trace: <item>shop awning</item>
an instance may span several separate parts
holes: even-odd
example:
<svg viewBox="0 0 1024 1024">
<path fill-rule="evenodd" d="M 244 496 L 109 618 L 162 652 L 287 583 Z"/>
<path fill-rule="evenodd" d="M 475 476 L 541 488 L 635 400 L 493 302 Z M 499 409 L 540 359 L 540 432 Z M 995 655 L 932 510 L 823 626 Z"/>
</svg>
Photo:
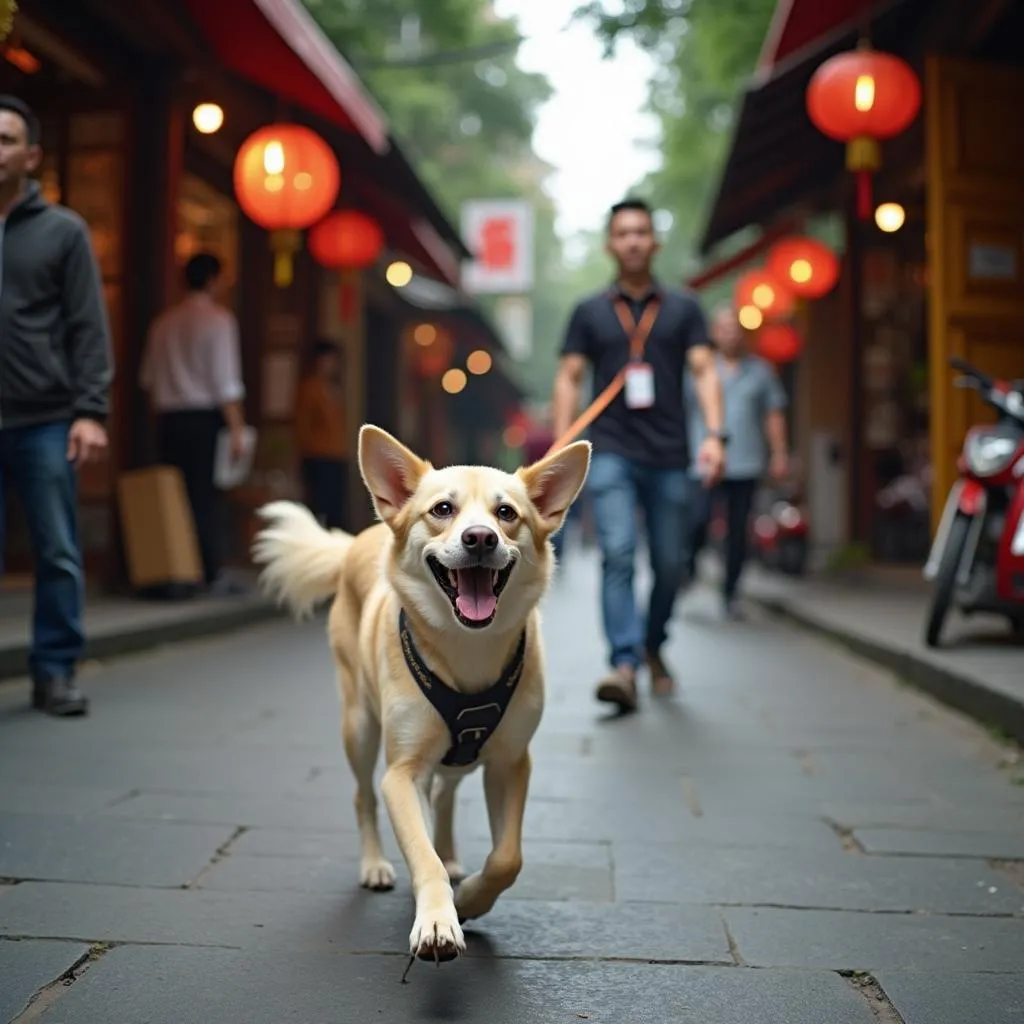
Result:
<svg viewBox="0 0 1024 1024">
<path fill-rule="evenodd" d="M 357 204 L 380 221 L 392 247 L 415 264 L 420 271 L 454 284 L 459 281 L 461 260 L 471 257 L 468 248 L 412 167 L 388 129 L 386 119 L 349 64 L 325 36 L 299 0 L 184 0 L 184 5 L 220 61 L 235 74 L 297 108 L 288 116 L 298 121 L 308 121 L 335 149 L 343 170 L 343 201 Z"/>
<path fill-rule="evenodd" d="M 391 146 L 386 117 L 348 64 L 322 32 L 299 0 L 185 0 L 185 6 L 221 61 L 235 73 L 321 117 L 360 135 L 375 152 L 383 155 Z"/>
<path fill-rule="evenodd" d="M 700 252 L 705 255 L 715 245 L 746 226 L 767 223 L 788 207 L 812 199 L 829 188 L 844 168 L 844 147 L 824 136 L 813 127 L 806 113 L 805 92 L 811 77 L 823 60 L 855 46 L 863 23 L 859 4 L 852 19 L 848 15 L 853 0 L 823 4 L 818 0 L 781 0 L 780 9 L 789 8 L 789 16 L 777 31 L 780 41 L 766 46 L 764 62 L 742 97 L 733 140 L 700 243 Z M 876 11 L 871 22 L 871 39 L 876 48 L 904 54 L 919 34 L 933 0 L 897 0 Z M 816 27 L 820 34 L 795 50 L 791 49 Z M 786 52 L 786 58 L 776 61 L 775 56 Z"/>
<path fill-rule="evenodd" d="M 775 242 L 796 229 L 797 225 L 795 221 L 786 220 L 785 222 L 775 225 L 763 232 L 759 238 L 731 255 L 708 266 L 685 281 L 687 288 L 698 291 L 725 276 L 738 270 L 768 250 Z"/>
</svg>

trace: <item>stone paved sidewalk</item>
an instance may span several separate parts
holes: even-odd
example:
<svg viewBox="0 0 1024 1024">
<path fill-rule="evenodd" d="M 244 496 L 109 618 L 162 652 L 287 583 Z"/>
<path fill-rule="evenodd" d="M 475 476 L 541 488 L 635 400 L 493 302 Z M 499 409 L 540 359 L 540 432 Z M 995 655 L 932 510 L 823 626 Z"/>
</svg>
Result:
<svg viewBox="0 0 1024 1024">
<path fill-rule="evenodd" d="M 606 720 L 589 695 L 600 668 L 594 564 L 575 560 L 548 600 L 549 709 L 536 744 L 523 876 L 490 916 L 472 925 L 469 957 L 439 969 L 418 963 L 402 986 L 412 909 L 404 865 L 393 894 L 360 892 L 350 782 L 337 734 L 337 709 L 322 627 L 279 623 L 119 661 L 88 679 L 96 711 L 89 720 L 53 722 L 23 710 L 26 688 L 13 683 L 0 693 L 0 1020 L 49 1024 L 316 1024 L 435 1022 L 665 1024 L 1021 1024 L 1024 1002 L 1024 776 L 987 733 L 829 645 L 767 619 L 727 626 L 718 621 L 710 594 L 687 599 L 668 653 L 684 680 L 681 698 L 624 720 Z M 477 867 L 486 853 L 487 827 L 477 778 L 466 782 L 457 826 L 467 867 Z"/>
<path fill-rule="evenodd" d="M 796 579 L 760 571 L 754 566 L 745 581 L 747 593 L 764 606 L 812 630 L 831 636 L 952 706 L 1024 744 L 1024 640 L 1013 636 L 1004 618 L 984 614 L 968 618 L 951 613 L 940 649 L 928 649 L 922 640 L 929 589 L 918 572 L 872 570 L 846 580 L 820 578 Z"/>
<path fill-rule="evenodd" d="M 87 642 L 86 659 L 101 660 L 137 652 L 162 645 L 226 632 L 277 616 L 277 611 L 255 591 L 241 596 L 221 597 L 201 597 L 189 600 L 169 602 L 143 600 L 131 597 L 92 593 L 87 596 L 85 615 Z M 31 578 L 14 581 L 6 580 L 0 592 L 0 682 L 24 676 L 27 672 L 32 610 Z M 239 574 L 241 580 L 248 582 L 246 574 Z"/>
</svg>

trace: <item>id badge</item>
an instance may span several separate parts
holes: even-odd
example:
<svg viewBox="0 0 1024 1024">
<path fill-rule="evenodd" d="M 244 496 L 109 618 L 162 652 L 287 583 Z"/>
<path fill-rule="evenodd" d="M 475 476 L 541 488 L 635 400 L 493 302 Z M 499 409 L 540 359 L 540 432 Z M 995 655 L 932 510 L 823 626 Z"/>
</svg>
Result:
<svg viewBox="0 0 1024 1024">
<path fill-rule="evenodd" d="M 625 372 L 624 391 L 626 407 L 633 410 L 650 408 L 654 403 L 655 399 L 654 376 L 651 364 L 640 362 L 633 362 L 628 365 Z"/>
</svg>

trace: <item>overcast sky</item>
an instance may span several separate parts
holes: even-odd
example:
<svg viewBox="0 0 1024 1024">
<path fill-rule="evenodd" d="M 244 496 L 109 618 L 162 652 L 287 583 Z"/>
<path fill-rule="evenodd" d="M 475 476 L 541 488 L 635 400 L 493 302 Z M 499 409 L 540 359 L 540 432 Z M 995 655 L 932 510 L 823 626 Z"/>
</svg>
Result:
<svg viewBox="0 0 1024 1024">
<path fill-rule="evenodd" d="M 620 42 L 614 58 L 602 61 L 602 48 L 588 25 L 577 23 L 565 28 L 580 0 L 495 0 L 497 14 L 516 17 L 526 41 L 519 50 L 519 63 L 527 70 L 545 73 L 555 90 L 553 98 L 541 109 L 534 141 L 537 155 L 557 168 L 547 187 L 558 209 L 558 228 L 563 237 L 600 226 L 609 206 L 623 196 L 633 184 L 658 164 L 657 155 L 640 143 L 657 136 L 657 122 L 642 112 L 653 62 L 631 43 Z"/>
</svg>

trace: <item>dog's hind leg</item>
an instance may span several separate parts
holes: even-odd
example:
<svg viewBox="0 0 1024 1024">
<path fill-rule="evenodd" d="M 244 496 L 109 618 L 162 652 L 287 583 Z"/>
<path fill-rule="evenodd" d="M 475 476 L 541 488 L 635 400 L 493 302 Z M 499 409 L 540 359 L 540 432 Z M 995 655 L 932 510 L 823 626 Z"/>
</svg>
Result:
<svg viewBox="0 0 1024 1024">
<path fill-rule="evenodd" d="M 342 728 L 345 751 L 357 783 L 355 807 L 361 842 L 360 885 L 378 892 L 393 889 L 395 882 L 395 872 L 391 863 L 384 857 L 378 823 L 378 804 L 373 778 L 380 747 L 381 727 L 372 711 L 357 699 L 345 704 L 342 717 Z"/>
<path fill-rule="evenodd" d="M 493 845 L 482 869 L 463 881 L 456 892 L 455 903 L 460 922 L 484 915 L 491 910 L 500 894 L 512 886 L 522 869 L 522 828 L 531 769 L 530 756 L 526 753 L 513 765 L 486 765 L 484 780 L 485 795 L 491 827 Z"/>
<path fill-rule="evenodd" d="M 435 821 L 434 836 L 434 846 L 445 867 L 453 886 L 462 880 L 465 873 L 457 856 L 454 835 L 454 816 L 456 793 L 463 776 L 436 774 L 433 782 L 432 801 Z"/>
</svg>

